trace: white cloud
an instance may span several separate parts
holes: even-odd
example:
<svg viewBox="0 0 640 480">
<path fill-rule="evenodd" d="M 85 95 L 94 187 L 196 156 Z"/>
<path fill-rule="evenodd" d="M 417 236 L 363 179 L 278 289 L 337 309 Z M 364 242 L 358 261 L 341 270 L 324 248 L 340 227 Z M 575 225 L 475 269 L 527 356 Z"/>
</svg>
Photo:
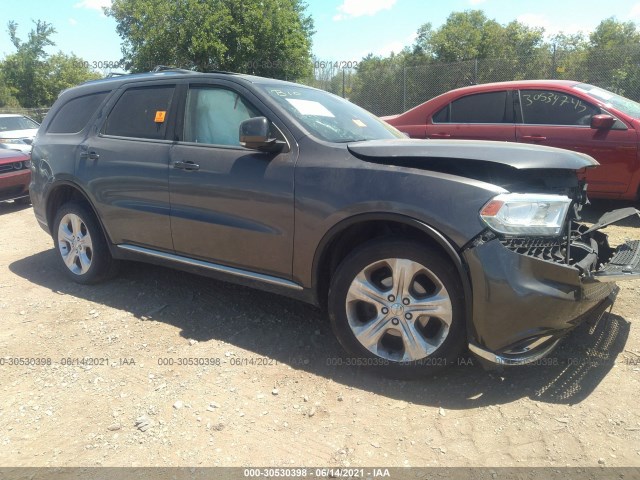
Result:
<svg viewBox="0 0 640 480">
<path fill-rule="evenodd" d="M 77 20 L 73 18 L 69 18 L 68 21 L 68 23 L 72 26 L 74 26 L 78 24 L 78 22 Z"/>
<path fill-rule="evenodd" d="M 97 10 L 97 11 L 102 12 L 103 7 L 110 8 L 113 1 L 109 0 L 82 0 L 74 5 L 74 8 L 81 8 Z"/>
<path fill-rule="evenodd" d="M 417 33 L 413 33 L 403 40 L 395 40 L 388 43 L 379 48 L 375 48 L 371 50 L 361 52 L 359 55 L 359 58 L 363 58 L 372 53 L 373 55 L 377 56 L 386 57 L 393 53 L 398 54 L 406 47 L 410 46 L 414 44 L 417 37 Z"/>
<path fill-rule="evenodd" d="M 389 56 L 392 52 L 397 54 L 397 53 L 401 52 L 406 45 L 406 43 L 399 41 L 395 41 L 388 44 L 377 50 L 374 54 L 384 57 Z"/>
<path fill-rule="evenodd" d="M 551 23 L 549 19 L 542 14 L 530 13 L 526 13 L 517 17 L 517 20 L 522 23 L 531 27 L 541 27 L 548 31 L 549 28 L 551 28 Z"/>
<path fill-rule="evenodd" d="M 588 33 L 595 27 L 572 23 L 564 23 L 558 24 L 552 21 L 547 17 L 545 15 L 533 13 L 526 13 L 517 17 L 517 20 L 522 23 L 531 27 L 545 28 L 545 36 L 552 36 L 561 32 L 567 34 L 575 34 L 581 32 Z"/>
<path fill-rule="evenodd" d="M 367 16 L 372 16 L 381 11 L 385 10 L 389 10 L 396 4 L 397 0 L 343 0 L 343 3 L 337 8 L 338 12 L 333 18 L 334 21 L 339 21 L 354 17 Z"/>
<path fill-rule="evenodd" d="M 630 18 L 635 19 L 640 18 L 640 3 L 636 3 L 631 9 L 628 15 L 629 17 Z"/>
</svg>

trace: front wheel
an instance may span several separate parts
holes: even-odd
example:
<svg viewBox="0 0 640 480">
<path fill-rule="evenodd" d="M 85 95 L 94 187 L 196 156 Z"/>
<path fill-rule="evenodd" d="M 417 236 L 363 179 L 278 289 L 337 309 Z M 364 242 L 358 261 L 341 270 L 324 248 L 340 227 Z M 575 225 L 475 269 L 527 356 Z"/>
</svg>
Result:
<svg viewBox="0 0 640 480">
<path fill-rule="evenodd" d="M 95 216 L 83 203 L 71 202 L 62 206 L 57 212 L 54 223 L 53 235 L 58 260 L 68 277 L 75 282 L 83 284 L 92 284 L 100 282 L 116 274 L 117 264 L 112 258 L 102 230 Z"/>
<path fill-rule="evenodd" d="M 439 251 L 419 243 L 402 240 L 382 239 L 369 242 L 347 256 L 339 266 L 331 282 L 328 305 L 332 327 L 339 341 L 348 352 L 362 359 L 365 364 L 382 366 L 384 370 L 397 376 L 416 377 L 431 373 L 441 367 L 454 363 L 464 345 L 465 336 L 462 287 L 454 267 Z"/>
</svg>

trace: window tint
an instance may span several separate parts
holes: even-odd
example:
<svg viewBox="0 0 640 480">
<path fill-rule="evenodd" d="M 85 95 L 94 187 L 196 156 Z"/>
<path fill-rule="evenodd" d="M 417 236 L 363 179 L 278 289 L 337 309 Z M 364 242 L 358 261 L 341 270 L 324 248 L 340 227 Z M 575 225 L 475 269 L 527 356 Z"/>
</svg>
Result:
<svg viewBox="0 0 640 480">
<path fill-rule="evenodd" d="M 523 118 L 523 123 L 528 124 L 571 125 L 590 125 L 591 117 L 595 114 L 600 113 L 599 109 L 574 96 L 560 92 L 549 91 L 545 90 L 521 90 L 520 95 Z"/>
<path fill-rule="evenodd" d="M 452 102 L 450 106 L 449 123 L 501 123 L 505 122 L 506 101 L 507 93 L 506 91 L 483 93 L 465 96 Z"/>
<path fill-rule="evenodd" d="M 101 92 L 97 93 L 75 98 L 69 101 L 60 108 L 54 117 L 47 130 L 50 133 L 77 133 L 82 130 L 101 104 L 109 92 Z"/>
<path fill-rule="evenodd" d="M 185 114 L 184 141 L 190 142 L 219 145 L 240 146 L 239 139 L 239 126 L 245 120 L 262 115 L 237 93 L 223 88 L 195 87 L 190 89 L 188 93 Z"/>
<path fill-rule="evenodd" d="M 151 87 L 131 88 L 122 95 L 109 115 L 104 128 L 104 133 L 108 135 L 153 139 L 164 139 L 169 112 L 174 92 L 174 86 L 160 86 L 158 87 Z"/>
<path fill-rule="evenodd" d="M 435 123 L 445 123 L 449 122 L 449 109 L 450 105 L 448 105 L 443 108 L 433 115 L 432 121 Z"/>
</svg>

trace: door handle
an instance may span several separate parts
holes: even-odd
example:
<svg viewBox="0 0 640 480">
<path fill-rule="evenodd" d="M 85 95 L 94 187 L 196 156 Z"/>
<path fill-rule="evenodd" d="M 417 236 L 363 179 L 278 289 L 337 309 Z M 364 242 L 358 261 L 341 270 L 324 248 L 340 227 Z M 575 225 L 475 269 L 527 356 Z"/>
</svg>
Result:
<svg viewBox="0 0 640 480">
<path fill-rule="evenodd" d="M 445 133 L 434 133 L 429 136 L 432 138 L 450 138 L 451 136 L 451 134 Z"/>
<path fill-rule="evenodd" d="M 177 169 L 187 170 L 188 171 L 192 171 L 199 170 L 200 166 L 200 165 L 195 163 L 191 161 L 176 161 L 173 166 Z"/>
<path fill-rule="evenodd" d="M 84 158 L 92 160 L 98 160 L 100 157 L 100 155 L 94 151 L 84 151 L 80 153 L 80 158 Z"/>
<path fill-rule="evenodd" d="M 527 135 L 525 136 L 521 136 L 522 140 L 539 141 L 543 141 L 547 139 L 547 137 L 546 136 L 534 135 Z"/>
</svg>

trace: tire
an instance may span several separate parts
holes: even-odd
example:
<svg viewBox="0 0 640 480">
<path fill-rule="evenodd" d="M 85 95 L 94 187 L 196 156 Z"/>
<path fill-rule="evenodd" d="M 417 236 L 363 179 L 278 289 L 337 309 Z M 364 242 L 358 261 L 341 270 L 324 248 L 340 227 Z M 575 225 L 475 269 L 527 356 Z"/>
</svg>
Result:
<svg viewBox="0 0 640 480">
<path fill-rule="evenodd" d="M 349 364 L 377 366 L 393 377 L 416 378 L 431 374 L 443 367 L 454 364 L 465 345 L 464 296 L 460 280 L 454 267 L 436 250 L 420 243 L 398 239 L 381 239 L 369 242 L 352 252 L 341 262 L 332 278 L 328 298 L 329 317 L 333 331 L 344 349 L 355 357 Z M 396 298 L 400 292 L 403 298 Z"/>
<path fill-rule="evenodd" d="M 111 256 L 106 240 L 101 227 L 92 211 L 82 203 L 76 202 L 71 202 L 62 205 L 56 214 L 53 229 L 54 245 L 57 259 L 67 277 L 76 283 L 85 284 L 95 284 L 116 276 L 118 263 Z"/>
</svg>

